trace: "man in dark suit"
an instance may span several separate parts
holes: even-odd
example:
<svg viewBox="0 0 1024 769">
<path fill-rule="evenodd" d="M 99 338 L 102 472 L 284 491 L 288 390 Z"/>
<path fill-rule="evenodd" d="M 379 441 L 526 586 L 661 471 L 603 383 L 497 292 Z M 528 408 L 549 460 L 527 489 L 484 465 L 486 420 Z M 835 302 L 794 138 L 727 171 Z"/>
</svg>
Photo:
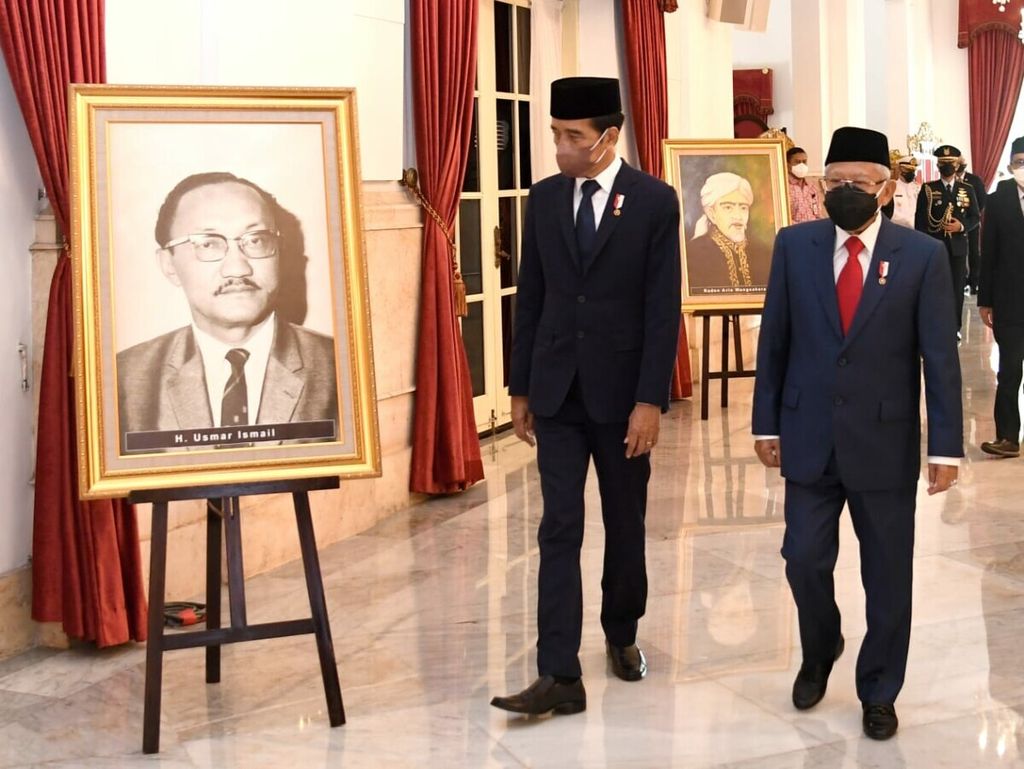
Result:
<svg viewBox="0 0 1024 769">
<path fill-rule="evenodd" d="M 921 432 L 919 417 L 922 359 L 927 393 L 929 494 L 940 493 L 955 484 L 962 450 L 961 379 L 953 323 L 953 295 L 945 249 L 939 244 L 878 214 L 881 206 L 892 198 L 895 185 L 889 178 L 887 140 L 882 133 L 848 126 L 834 132 L 825 168 L 825 206 L 831 219 L 785 227 L 777 238 L 760 331 L 752 422 L 757 455 L 767 467 L 780 467 L 786 480 L 784 554 L 787 575 L 798 610 L 803 661 L 793 686 L 792 699 L 798 710 L 812 707 L 823 698 L 831 668 L 844 646 L 833 582 L 840 512 L 847 503 L 860 544 L 862 581 L 866 592 L 867 632 L 858 657 L 856 678 L 865 735 L 879 740 L 893 736 L 898 724 L 894 703 L 903 683 L 910 635 L 915 499 L 920 466 Z"/>
<path fill-rule="evenodd" d="M 645 515 L 651 451 L 657 443 L 660 415 L 667 408 L 680 316 L 679 203 L 673 188 L 624 164 L 614 150 L 623 120 L 617 79 L 567 78 L 551 83 L 552 130 L 561 174 L 542 180 L 531 188 L 524 234 L 511 359 L 510 386 L 513 422 L 517 437 L 537 447 L 544 509 L 538 536 L 540 548 L 537 661 L 539 676 L 524 692 L 491 700 L 495 707 L 519 713 L 576 713 L 585 709 L 586 698 L 578 655 L 582 626 L 582 587 L 579 561 L 584 529 L 584 487 L 591 458 L 597 471 L 605 533 L 601 621 L 612 671 L 622 680 L 639 681 L 646 673 L 646 659 L 636 643 L 637 627 L 646 605 Z"/>
<path fill-rule="evenodd" d="M 950 145 L 943 145 L 934 150 L 941 178 L 924 184 L 919 195 L 915 219 L 915 228 L 945 243 L 951 271 L 954 300 L 953 312 L 956 319 L 956 336 L 960 338 L 969 246 L 968 233 L 979 228 L 980 214 L 976 198 L 970 186 L 957 181 L 956 174 L 961 155 L 960 150 Z"/>
<path fill-rule="evenodd" d="M 315 430 L 295 433 L 293 440 L 330 440 L 337 436 L 338 403 L 333 339 L 280 319 L 275 312 L 280 288 L 281 252 L 276 199 L 253 182 L 220 172 L 191 175 L 180 182 L 167 196 L 158 215 L 155 231 L 160 266 L 167 279 L 186 294 L 193 323 L 117 353 L 118 417 L 123 451 L 136 451 L 180 448 L 183 439 L 172 432 L 222 428 L 211 442 L 217 445 L 245 445 L 254 441 L 278 442 L 282 435 L 272 431 L 249 430 L 247 426 L 302 422 L 321 423 Z"/>
<path fill-rule="evenodd" d="M 974 296 L 978 293 L 981 267 L 981 233 L 983 226 L 968 231 L 968 254 L 967 287 Z M 988 195 L 983 181 L 979 176 L 967 171 L 968 163 L 966 157 L 961 157 L 957 173 L 957 180 L 971 186 L 978 206 L 979 216 L 984 217 Z"/>
<path fill-rule="evenodd" d="M 982 260 L 978 299 L 979 313 L 984 323 L 992 329 L 999 349 L 999 365 L 994 411 L 996 440 L 981 444 L 983 452 L 1000 457 L 1017 457 L 1020 453 L 1020 434 L 1021 422 L 1018 403 L 1024 363 L 1024 137 L 1019 137 L 1012 143 L 1009 170 L 1013 178 L 1001 182 L 989 199 L 983 235 Z"/>
</svg>

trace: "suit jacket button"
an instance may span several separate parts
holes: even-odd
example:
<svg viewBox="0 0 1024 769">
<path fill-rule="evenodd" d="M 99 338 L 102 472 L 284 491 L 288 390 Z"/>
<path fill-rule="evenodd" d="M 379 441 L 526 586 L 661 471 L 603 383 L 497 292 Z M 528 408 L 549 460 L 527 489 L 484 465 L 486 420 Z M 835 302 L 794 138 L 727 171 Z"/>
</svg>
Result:
<svg viewBox="0 0 1024 769">
<path fill-rule="evenodd" d="M 585 336 L 585 332 L 581 330 L 582 331 L 577 331 L 576 335 L 577 339 L 583 339 Z"/>
<path fill-rule="evenodd" d="M 581 304 L 585 303 L 587 298 L 583 295 L 579 295 L 577 298 L 577 302 Z"/>
<path fill-rule="evenodd" d="M 844 399 L 840 396 L 836 396 L 833 400 L 833 404 L 836 406 L 842 406 L 844 403 Z"/>
<path fill-rule="evenodd" d="M 847 365 L 848 361 L 846 357 L 840 357 L 837 362 L 840 367 L 843 367 Z"/>
</svg>

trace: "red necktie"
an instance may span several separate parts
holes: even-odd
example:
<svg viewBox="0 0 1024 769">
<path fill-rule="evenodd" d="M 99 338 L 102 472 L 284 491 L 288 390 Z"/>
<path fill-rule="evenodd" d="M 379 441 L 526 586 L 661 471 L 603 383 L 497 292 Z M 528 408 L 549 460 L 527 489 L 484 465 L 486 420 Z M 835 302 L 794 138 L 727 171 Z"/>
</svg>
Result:
<svg viewBox="0 0 1024 769">
<path fill-rule="evenodd" d="M 865 245 L 855 236 L 851 236 L 844 244 L 848 254 L 848 259 L 840 273 L 836 285 L 836 289 L 842 329 L 844 335 L 848 332 L 853 320 L 862 293 L 864 280 L 863 271 L 858 257 Z"/>
</svg>

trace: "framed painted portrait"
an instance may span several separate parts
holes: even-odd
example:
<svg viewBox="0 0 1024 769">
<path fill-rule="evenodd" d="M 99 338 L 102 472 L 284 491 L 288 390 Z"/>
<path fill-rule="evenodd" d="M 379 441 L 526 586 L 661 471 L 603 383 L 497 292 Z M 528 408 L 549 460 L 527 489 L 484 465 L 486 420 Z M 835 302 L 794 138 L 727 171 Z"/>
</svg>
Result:
<svg viewBox="0 0 1024 769">
<path fill-rule="evenodd" d="M 380 458 L 365 259 L 360 208 L 355 93 L 350 89 L 277 89 L 72 85 L 70 126 L 76 378 L 80 493 L 83 498 L 125 495 L 133 491 L 331 476 L 379 476 Z"/>
<path fill-rule="evenodd" d="M 681 205 L 681 242 L 684 311 L 762 308 L 766 290 L 775 235 L 790 223 L 784 142 L 779 139 L 703 140 L 669 140 L 663 142 L 664 164 L 667 180 L 679 193 Z"/>
</svg>

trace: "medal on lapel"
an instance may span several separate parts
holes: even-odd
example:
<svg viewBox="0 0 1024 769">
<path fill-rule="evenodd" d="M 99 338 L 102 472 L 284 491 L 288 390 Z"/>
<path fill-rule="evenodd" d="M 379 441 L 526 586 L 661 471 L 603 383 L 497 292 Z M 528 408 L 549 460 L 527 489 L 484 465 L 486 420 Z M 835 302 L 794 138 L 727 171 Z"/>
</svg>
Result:
<svg viewBox="0 0 1024 769">
<path fill-rule="evenodd" d="M 958 187 L 956 196 L 957 206 L 962 210 L 966 210 L 970 205 L 970 199 L 966 187 Z"/>
<path fill-rule="evenodd" d="M 622 193 L 617 193 L 613 199 L 613 216 L 621 216 L 621 209 L 624 202 L 625 197 Z"/>
<path fill-rule="evenodd" d="M 887 278 L 889 270 L 889 261 L 880 261 L 878 268 L 878 283 L 883 286 L 887 284 Z"/>
</svg>

